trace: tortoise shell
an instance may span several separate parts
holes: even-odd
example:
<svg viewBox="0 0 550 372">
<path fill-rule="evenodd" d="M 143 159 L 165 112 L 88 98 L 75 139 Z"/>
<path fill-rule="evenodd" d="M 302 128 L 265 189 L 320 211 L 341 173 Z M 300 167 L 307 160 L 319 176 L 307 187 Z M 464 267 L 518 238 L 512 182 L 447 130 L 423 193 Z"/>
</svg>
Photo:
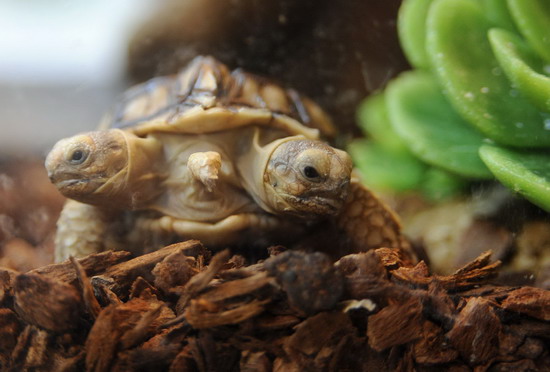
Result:
<svg viewBox="0 0 550 372">
<path fill-rule="evenodd" d="M 333 138 L 336 132 L 329 118 L 320 107 L 307 98 L 302 96 L 293 89 L 286 89 L 264 78 L 244 72 L 240 69 L 230 71 L 228 67 L 212 57 L 199 56 L 192 60 L 189 65 L 174 76 L 158 77 L 129 89 L 102 122 L 99 129 L 116 128 L 128 130 L 140 136 L 153 132 L 164 132 L 184 134 L 195 134 L 210 133 L 250 125 L 266 126 L 281 129 L 292 135 L 300 134 L 312 139 L 318 139 L 320 135 L 326 138 Z"/>
</svg>

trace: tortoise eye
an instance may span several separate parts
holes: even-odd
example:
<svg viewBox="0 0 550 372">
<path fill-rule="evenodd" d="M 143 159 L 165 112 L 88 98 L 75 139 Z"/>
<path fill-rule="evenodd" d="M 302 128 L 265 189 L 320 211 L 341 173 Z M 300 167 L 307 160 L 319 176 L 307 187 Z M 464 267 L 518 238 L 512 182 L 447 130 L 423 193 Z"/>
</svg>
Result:
<svg viewBox="0 0 550 372">
<path fill-rule="evenodd" d="M 69 158 L 69 162 L 76 165 L 81 164 L 86 160 L 87 156 L 87 152 L 83 150 L 79 149 L 75 149 L 71 154 Z"/>
<path fill-rule="evenodd" d="M 305 166 L 303 172 L 304 174 L 307 178 L 312 179 L 316 179 L 320 177 L 320 175 L 319 173 L 314 167 L 310 166 Z"/>
</svg>

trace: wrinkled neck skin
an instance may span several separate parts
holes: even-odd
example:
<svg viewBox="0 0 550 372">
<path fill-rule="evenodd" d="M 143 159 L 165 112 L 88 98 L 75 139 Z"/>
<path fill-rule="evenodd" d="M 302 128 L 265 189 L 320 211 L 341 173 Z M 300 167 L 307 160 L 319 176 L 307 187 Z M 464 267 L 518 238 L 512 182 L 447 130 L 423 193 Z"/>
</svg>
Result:
<svg viewBox="0 0 550 372">
<path fill-rule="evenodd" d="M 121 131 L 124 136 L 128 150 L 128 166 L 112 177 L 109 181 L 95 191 L 102 194 L 102 207 L 110 208 L 136 210 L 146 207 L 148 203 L 158 197 L 163 191 L 161 185 L 162 181 L 165 177 L 164 173 L 163 148 L 161 144 L 154 138 L 141 138 L 131 133 Z"/>
<path fill-rule="evenodd" d="M 240 155 L 237 165 L 243 181 L 243 186 L 261 208 L 269 213 L 278 214 L 283 210 L 292 211 L 292 207 L 281 199 L 276 197 L 276 194 L 266 178 L 265 172 L 272 154 L 278 146 L 286 142 L 306 138 L 301 135 L 282 138 L 263 144 L 260 138 L 260 130 L 256 129 L 253 134 L 253 138 L 249 147 Z"/>
</svg>

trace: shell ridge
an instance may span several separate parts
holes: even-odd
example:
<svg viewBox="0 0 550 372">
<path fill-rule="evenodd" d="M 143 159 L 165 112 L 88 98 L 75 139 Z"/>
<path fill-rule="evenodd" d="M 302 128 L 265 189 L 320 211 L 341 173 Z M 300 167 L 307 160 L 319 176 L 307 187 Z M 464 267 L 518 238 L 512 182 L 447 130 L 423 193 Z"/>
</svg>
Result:
<svg viewBox="0 0 550 372">
<path fill-rule="evenodd" d="M 279 128 L 291 134 L 304 133 L 311 137 L 318 137 L 319 133 L 328 134 L 327 125 L 311 111 L 310 102 L 294 90 L 285 88 L 268 79 L 246 72 L 239 68 L 232 70 L 211 57 L 197 57 L 175 75 L 156 78 L 128 90 L 113 111 L 115 115 L 105 120 L 110 126 L 129 130 L 139 135 L 146 135 L 154 131 L 181 133 L 207 133 L 251 125 Z"/>
<path fill-rule="evenodd" d="M 306 125 L 310 126 L 311 122 L 311 118 L 308 112 L 303 103 L 299 94 L 296 90 L 292 89 L 287 89 L 287 95 L 291 98 L 293 106 L 301 122 Z"/>
</svg>

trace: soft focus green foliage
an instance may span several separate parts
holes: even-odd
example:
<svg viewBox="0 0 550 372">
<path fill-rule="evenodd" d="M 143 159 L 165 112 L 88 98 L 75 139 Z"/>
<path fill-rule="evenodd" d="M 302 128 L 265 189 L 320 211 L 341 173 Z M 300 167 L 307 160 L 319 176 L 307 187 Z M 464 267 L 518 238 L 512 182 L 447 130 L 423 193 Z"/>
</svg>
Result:
<svg viewBox="0 0 550 372">
<path fill-rule="evenodd" d="M 507 2 L 511 13 L 520 32 L 525 38 L 534 50 L 543 58 L 550 63 L 550 2 L 547 0 L 508 0 Z"/>
<path fill-rule="evenodd" d="M 402 48 L 412 66 L 416 68 L 429 68 L 429 61 L 425 50 L 426 30 L 426 24 L 425 20 L 430 6 L 433 0 L 409 0 L 403 2 L 398 15 L 398 32 Z"/>
<path fill-rule="evenodd" d="M 439 88 L 436 79 L 429 73 L 418 70 L 405 73 L 393 81 L 386 90 L 388 111 L 389 117 L 395 131 L 409 146 L 411 151 L 419 158 L 427 163 L 466 177 L 475 178 L 491 178 L 491 174 L 479 156 L 478 151 L 483 141 L 483 137 L 456 113 L 446 99 Z"/>
<path fill-rule="evenodd" d="M 427 166 L 407 152 L 398 152 L 392 151 L 375 142 L 369 142 L 362 140 L 352 142 L 348 149 L 361 173 L 362 178 L 365 184 L 370 187 L 381 190 L 392 190 L 400 192 L 418 188 L 422 181 Z"/>
<path fill-rule="evenodd" d="M 438 0 L 431 6 L 427 22 L 427 51 L 434 67 L 433 71 L 454 107 L 468 122 L 489 138 L 503 145 L 529 147 L 550 146 L 550 131 L 544 128 L 545 116 L 520 93 L 514 94 L 514 89 L 505 75 L 501 73 L 495 73 L 500 67 L 492 51 L 487 34 L 492 25 L 485 17 L 483 11 L 477 0 Z"/>
<path fill-rule="evenodd" d="M 398 191 L 417 190 L 435 199 L 441 199 L 460 191 L 469 181 L 494 178 L 545 209 L 550 209 L 550 0 L 404 0 L 398 19 L 399 36 L 406 56 L 417 70 L 403 74 L 390 83 L 386 91 L 368 98 L 360 108 L 358 118 L 362 128 L 370 139 L 351 144 L 350 150 L 367 183 L 373 187 Z"/>
<path fill-rule="evenodd" d="M 484 145 L 480 151 L 482 158 L 494 174 L 504 185 L 513 190 L 520 193 L 531 201 L 547 210 L 550 210 L 550 170 L 550 157 L 548 152 L 528 152 L 520 150 L 514 150 L 496 146 Z"/>
<path fill-rule="evenodd" d="M 545 69 L 549 68 L 527 45 L 520 37 L 512 33 L 499 29 L 492 29 L 489 33 L 489 37 L 494 53 L 506 75 L 513 84 L 536 106 L 541 110 L 546 112 L 550 112 L 550 77 L 545 74 Z"/>
</svg>

